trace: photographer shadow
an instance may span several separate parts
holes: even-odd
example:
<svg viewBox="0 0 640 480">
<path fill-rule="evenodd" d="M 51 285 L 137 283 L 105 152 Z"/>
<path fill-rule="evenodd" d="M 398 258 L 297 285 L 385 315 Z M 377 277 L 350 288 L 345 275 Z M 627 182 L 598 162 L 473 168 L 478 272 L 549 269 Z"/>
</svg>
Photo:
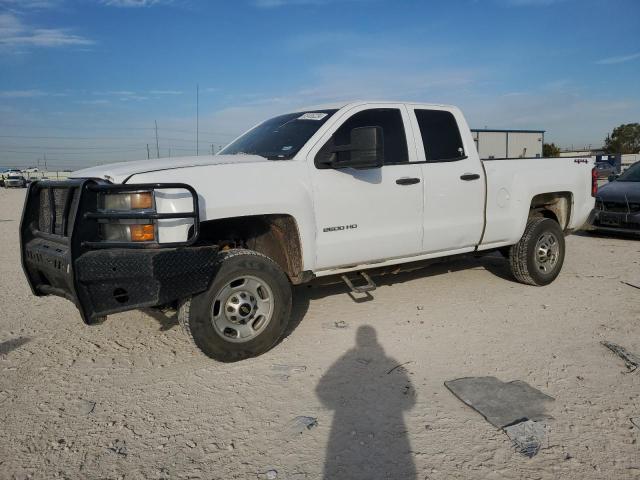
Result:
<svg viewBox="0 0 640 480">
<path fill-rule="evenodd" d="M 385 354 L 382 346 L 378 343 L 375 329 L 370 326 L 362 326 L 357 330 L 355 346 L 336 361 L 320 380 L 316 392 L 323 404 L 334 411 L 333 421 L 324 464 L 324 479 L 372 480 L 377 479 L 407 480 L 416 478 L 416 469 L 412 455 L 403 413 L 415 404 L 415 392 L 405 368 L 398 368 L 398 362 Z"/>
</svg>

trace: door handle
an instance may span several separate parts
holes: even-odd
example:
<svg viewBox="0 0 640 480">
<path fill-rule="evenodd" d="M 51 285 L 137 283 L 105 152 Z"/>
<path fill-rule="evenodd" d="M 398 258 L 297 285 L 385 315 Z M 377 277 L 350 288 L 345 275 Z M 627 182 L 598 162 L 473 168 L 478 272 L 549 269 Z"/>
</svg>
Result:
<svg viewBox="0 0 640 480">
<path fill-rule="evenodd" d="M 411 185 L 416 184 L 420 182 L 420 178 L 410 177 L 403 177 L 396 180 L 396 184 L 401 185 Z"/>
<path fill-rule="evenodd" d="M 480 178 L 480 176 L 481 175 L 477 174 L 466 173 L 460 176 L 461 181 L 462 180 L 467 181 L 476 180 Z"/>
</svg>

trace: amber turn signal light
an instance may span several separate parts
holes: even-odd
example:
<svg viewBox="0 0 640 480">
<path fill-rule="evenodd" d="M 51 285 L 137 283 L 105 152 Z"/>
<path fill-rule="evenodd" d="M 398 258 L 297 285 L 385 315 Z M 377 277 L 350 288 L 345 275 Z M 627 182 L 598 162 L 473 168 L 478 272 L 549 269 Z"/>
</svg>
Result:
<svg viewBox="0 0 640 480">
<path fill-rule="evenodd" d="M 154 225 L 150 224 L 143 225 L 131 225 L 130 229 L 131 241 L 138 242 L 153 241 L 155 238 L 155 232 Z"/>
<path fill-rule="evenodd" d="M 139 193 L 131 194 L 130 200 L 131 204 L 131 209 L 151 209 L 153 206 L 153 200 L 151 192 L 145 192 Z"/>
</svg>

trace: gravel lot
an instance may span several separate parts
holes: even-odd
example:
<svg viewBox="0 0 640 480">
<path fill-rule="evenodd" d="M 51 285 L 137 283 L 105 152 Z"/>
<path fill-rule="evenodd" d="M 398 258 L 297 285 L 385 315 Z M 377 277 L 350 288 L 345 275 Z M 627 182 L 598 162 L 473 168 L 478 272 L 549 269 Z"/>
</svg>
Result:
<svg viewBox="0 0 640 480">
<path fill-rule="evenodd" d="M 254 478 L 321 479 L 325 470 L 343 472 L 335 478 L 443 479 L 556 478 L 640 478 L 640 430 L 629 419 L 640 416 L 640 373 L 628 374 L 623 361 L 600 345 L 601 340 L 613 341 L 640 355 L 640 290 L 622 282 L 640 285 L 640 240 L 577 235 L 567 238 L 567 256 L 562 274 L 554 284 L 540 288 L 521 285 L 510 280 L 505 261 L 498 254 L 478 259 L 462 259 L 414 272 L 387 277 L 373 294 L 375 301 L 353 302 L 342 285 L 297 288 L 295 314 L 302 321 L 280 345 L 262 357 L 234 364 L 217 364 L 194 351 L 172 317 L 135 311 L 110 317 L 102 326 L 86 327 L 72 304 L 56 297 L 33 298 L 21 271 L 17 230 L 25 191 L 0 189 L 0 478 L 248 479 Z M 444 388 L 443 382 L 457 377 L 493 375 L 504 381 L 520 379 L 554 397 L 547 438 L 539 454 L 530 460 L 515 451 L 508 437 Z M 317 425 L 299 426 L 300 416 L 317 418 Z M 379 465 L 375 476 L 365 474 L 372 465 Z"/>
</svg>

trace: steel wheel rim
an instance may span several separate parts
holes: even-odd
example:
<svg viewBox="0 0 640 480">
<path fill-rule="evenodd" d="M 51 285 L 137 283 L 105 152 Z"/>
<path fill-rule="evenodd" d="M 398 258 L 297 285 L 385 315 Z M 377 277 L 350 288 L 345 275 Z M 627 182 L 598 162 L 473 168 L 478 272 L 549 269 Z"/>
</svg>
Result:
<svg viewBox="0 0 640 480">
<path fill-rule="evenodd" d="M 543 273 L 548 274 L 554 269 L 558 262 L 559 258 L 560 246 L 557 238 L 552 232 L 544 232 L 539 238 L 536 243 L 534 253 L 534 259 L 537 270 L 541 271 Z"/>
<path fill-rule="evenodd" d="M 238 343 L 248 342 L 261 334 L 270 322 L 273 315 L 274 305 L 273 293 L 267 283 L 257 277 L 248 275 L 235 278 L 228 282 L 218 291 L 212 303 L 211 314 L 211 321 L 216 333 L 227 341 Z"/>
</svg>

